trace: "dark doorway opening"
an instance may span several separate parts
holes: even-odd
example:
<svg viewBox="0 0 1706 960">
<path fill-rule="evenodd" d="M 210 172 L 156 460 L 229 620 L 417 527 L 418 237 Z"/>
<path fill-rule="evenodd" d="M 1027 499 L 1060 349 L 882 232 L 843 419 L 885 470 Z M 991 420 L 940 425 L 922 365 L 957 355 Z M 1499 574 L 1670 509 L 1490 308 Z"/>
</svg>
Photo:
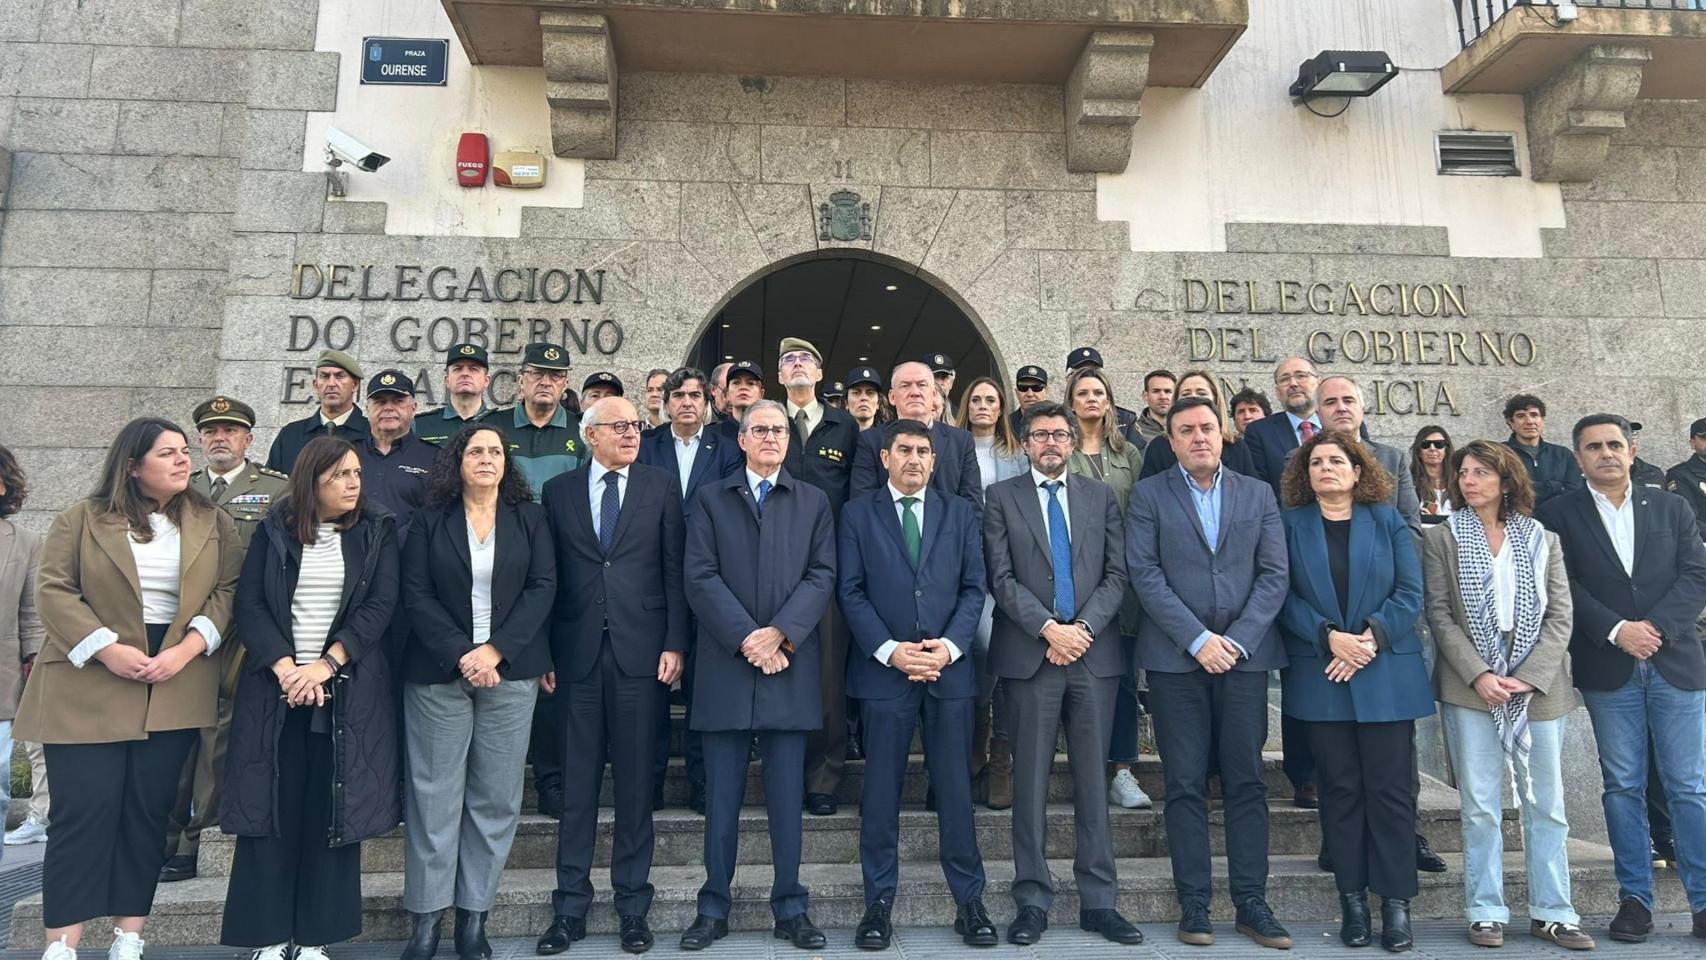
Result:
<svg viewBox="0 0 1706 960">
<path fill-rule="evenodd" d="M 761 276 L 736 293 L 712 319 L 689 360 L 707 371 L 726 361 L 754 360 L 765 371 L 768 397 L 781 400 L 784 390 L 775 383 L 780 339 L 794 335 L 812 342 L 824 356 L 824 385 L 845 379 L 849 371 L 862 365 L 876 368 L 885 385 L 895 364 L 941 354 L 953 359 L 956 372 L 955 401 L 966 384 L 980 375 L 996 375 L 996 361 L 989 346 L 966 313 L 929 281 L 887 263 L 857 257 L 827 257 L 802 260 Z"/>
</svg>

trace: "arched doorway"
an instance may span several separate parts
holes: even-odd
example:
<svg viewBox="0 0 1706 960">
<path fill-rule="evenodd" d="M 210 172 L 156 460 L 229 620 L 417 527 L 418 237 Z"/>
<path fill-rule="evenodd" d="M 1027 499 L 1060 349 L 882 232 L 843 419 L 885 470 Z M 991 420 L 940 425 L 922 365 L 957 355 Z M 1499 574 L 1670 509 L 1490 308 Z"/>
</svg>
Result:
<svg viewBox="0 0 1706 960">
<path fill-rule="evenodd" d="M 784 392 L 774 383 L 780 339 L 791 336 L 809 339 L 824 355 L 824 384 L 842 380 L 854 367 L 873 366 L 885 381 L 896 363 L 941 354 L 952 358 L 956 372 L 955 401 L 966 384 L 981 374 L 1002 377 L 998 357 L 976 323 L 950 293 L 910 267 L 861 251 L 836 250 L 780 262 L 744 282 L 715 310 L 699 340 L 688 355 L 687 361 L 707 371 L 725 361 L 753 360 L 766 372 L 769 396 L 780 400 Z"/>
</svg>

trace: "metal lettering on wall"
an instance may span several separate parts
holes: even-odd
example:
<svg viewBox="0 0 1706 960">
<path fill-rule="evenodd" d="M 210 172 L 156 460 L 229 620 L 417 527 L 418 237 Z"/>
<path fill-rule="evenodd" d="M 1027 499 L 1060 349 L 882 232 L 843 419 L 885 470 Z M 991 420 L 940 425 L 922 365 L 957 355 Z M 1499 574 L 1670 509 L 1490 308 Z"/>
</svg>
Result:
<svg viewBox="0 0 1706 960">
<path fill-rule="evenodd" d="M 349 264 L 296 264 L 288 293 L 291 300 L 374 303 L 545 305 L 541 307 L 496 307 L 491 314 L 473 316 L 453 307 L 401 307 L 397 315 L 384 319 L 385 341 L 372 350 L 395 354 L 406 371 L 419 362 L 418 395 L 423 404 L 435 404 L 438 375 L 444 354 L 454 343 L 471 342 L 488 349 L 493 365 L 492 401 L 508 403 L 513 372 L 500 369 L 505 358 L 516 365 L 528 342 L 549 342 L 561 345 L 573 355 L 615 356 L 627 338 L 623 324 L 616 318 L 551 313 L 544 307 L 603 306 L 605 274 L 603 269 L 476 266 L 470 269 L 448 266 Z M 357 321 L 349 313 L 295 313 L 287 315 L 284 352 L 300 355 L 325 349 L 352 350 L 358 339 Z M 288 404 L 311 403 L 311 366 L 295 365 L 284 369 L 281 402 Z M 438 311 L 456 309 L 455 315 Z"/>
<path fill-rule="evenodd" d="M 1437 327 L 1416 321 L 1469 318 L 1467 289 L 1461 284 L 1438 282 L 1332 282 L 1288 280 L 1183 279 L 1181 308 L 1188 314 L 1356 318 L 1344 324 L 1311 328 L 1298 339 L 1276 344 L 1273 329 L 1260 325 L 1190 325 L 1185 328 L 1190 363 L 1273 365 L 1288 356 L 1303 355 L 1321 366 L 1366 368 L 1378 378 L 1368 381 L 1371 413 L 1462 416 L 1458 395 L 1462 383 L 1441 376 L 1447 372 L 1476 368 L 1529 367 L 1537 361 L 1538 344 L 1522 330 Z M 1223 380 L 1230 391 L 1249 384 Z M 1376 318 L 1374 323 L 1356 322 L 1362 318 Z"/>
</svg>

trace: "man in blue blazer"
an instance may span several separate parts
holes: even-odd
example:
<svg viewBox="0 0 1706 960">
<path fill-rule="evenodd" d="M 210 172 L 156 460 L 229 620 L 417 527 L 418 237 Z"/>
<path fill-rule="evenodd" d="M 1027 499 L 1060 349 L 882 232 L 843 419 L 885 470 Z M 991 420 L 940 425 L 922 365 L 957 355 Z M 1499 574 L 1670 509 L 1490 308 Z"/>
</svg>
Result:
<svg viewBox="0 0 1706 960">
<path fill-rule="evenodd" d="M 888 397 L 898 419 L 911 419 L 930 424 L 935 464 L 930 483 L 933 489 L 969 500 L 980 514 L 983 506 L 983 491 L 974 443 L 969 432 L 941 421 L 930 422 L 930 398 L 936 391 L 934 375 L 929 366 L 919 362 L 907 362 L 897 366 L 892 373 Z M 879 430 L 867 430 L 860 433 L 852 467 L 851 496 L 858 497 L 881 489 L 888 479 L 881 458 L 885 435 Z"/>
<path fill-rule="evenodd" d="M 1619 883 L 1620 908 L 1609 929 L 1613 940 L 1642 943 L 1652 930 L 1653 877 L 1647 807 L 1649 742 L 1671 816 L 1682 881 L 1693 915 L 1693 935 L 1706 939 L 1706 733 L 1706 652 L 1696 623 L 1706 602 L 1706 555 L 1689 505 L 1675 494 L 1631 484 L 1635 445 L 1631 423 L 1617 415 L 1597 414 L 1580 419 L 1573 428 L 1574 453 L 1587 485 L 1555 496 L 1538 506 L 1536 517 L 1560 538 L 1568 572 L 1574 617 L 1570 648 L 1574 679 L 1592 721 L 1602 772 L 1604 810 Z"/>
<path fill-rule="evenodd" d="M 554 919 L 537 944 L 539 954 L 561 953 L 583 935 L 594 892 L 590 877 L 597 829 L 599 788 L 607 755 L 615 788 L 615 842 L 610 873 L 624 950 L 643 953 L 654 941 L 646 919 L 653 893 L 649 878 L 654 839 L 651 794 L 655 731 L 670 684 L 681 676 L 687 642 L 688 613 L 682 578 L 685 527 L 673 477 L 663 470 L 635 463 L 643 425 L 632 403 L 620 397 L 606 397 L 584 412 L 580 429 L 593 460 L 546 483 L 542 497 L 557 551 L 558 591 L 551 638 L 553 670 L 544 686 L 555 688 L 563 749 L 564 811 L 559 824 Z"/>
<path fill-rule="evenodd" d="M 806 736 L 822 724 L 817 626 L 835 589 L 834 523 L 827 498 L 818 488 L 794 478 L 782 467 L 790 430 L 784 407 L 764 399 L 746 409 L 738 437 L 746 462 L 739 472 L 702 490 L 689 509 L 686 555 L 686 594 L 699 624 L 692 727 L 702 732 L 707 784 L 707 813 L 704 856 L 707 878 L 698 895 L 697 918 L 680 939 L 683 950 L 703 950 L 725 935 L 751 744 L 755 736 L 762 759 L 773 876 L 771 900 L 776 936 L 804 949 L 821 949 L 827 940 L 807 915 L 808 892 L 799 881 Z"/>
<path fill-rule="evenodd" d="M 1189 397 L 1174 403 L 1166 416 L 1167 438 L 1177 457 L 1179 467 L 1138 482 L 1131 494 L 1124 538 L 1131 581 L 1145 615 L 1138 634 L 1138 659 L 1148 674 L 1157 741 L 1163 763 L 1167 804 L 1164 812 L 1176 891 L 1182 908 L 1177 938 L 1193 946 L 1213 943 L 1207 785 L 1211 746 L 1216 748 L 1222 786 L 1231 898 L 1237 909 L 1237 930 L 1264 946 L 1289 950 L 1292 941 L 1266 902 L 1269 822 L 1261 754 L 1267 734 L 1267 672 L 1288 663 L 1275 623 L 1289 590 L 1287 546 L 1276 499 L 1267 485 L 1222 468 L 1220 422 L 1212 401 Z"/>
<path fill-rule="evenodd" d="M 882 457 L 889 479 L 882 490 L 850 500 L 842 511 L 838 532 L 838 581 L 841 604 L 853 641 L 846 663 L 847 690 L 860 701 L 867 757 L 861 799 L 860 855 L 867 912 L 854 937 L 857 947 L 886 950 L 892 937 L 890 917 L 898 886 L 899 807 L 913 732 L 922 721 L 925 755 L 936 804 L 941 865 L 959 911 L 954 926 L 969 946 L 995 946 L 998 934 L 981 900 L 985 876 L 975 834 L 969 765 L 977 684 L 971 653 L 986 591 L 980 526 L 969 502 L 926 488 L 933 463 L 930 431 L 921 421 L 902 420 L 879 428 L 888 438 Z"/>
<path fill-rule="evenodd" d="M 669 374 L 663 386 L 667 423 L 647 432 L 641 440 L 638 463 L 665 469 L 676 479 L 684 511 L 701 489 L 738 471 L 743 459 L 737 443 L 706 422 L 710 383 L 704 372 L 692 367 L 682 367 Z M 684 750 L 689 786 L 689 805 L 700 814 L 704 813 L 704 773 L 701 739 L 691 727 L 692 697 L 691 675 L 694 663 L 693 625 L 690 620 L 686 670 L 680 688 L 688 722 Z M 671 739 L 668 698 L 664 698 L 658 731 L 653 786 L 654 805 L 661 806 L 663 784 L 666 776 Z"/>
</svg>

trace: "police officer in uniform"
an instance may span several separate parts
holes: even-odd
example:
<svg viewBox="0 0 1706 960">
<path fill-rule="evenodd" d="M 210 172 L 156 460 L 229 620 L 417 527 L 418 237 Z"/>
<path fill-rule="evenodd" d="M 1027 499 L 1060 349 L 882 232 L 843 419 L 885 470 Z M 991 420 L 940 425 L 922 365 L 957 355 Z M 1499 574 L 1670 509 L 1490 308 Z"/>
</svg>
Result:
<svg viewBox="0 0 1706 960">
<path fill-rule="evenodd" d="M 1031 406 L 1048 399 L 1048 375 L 1046 369 L 1036 365 L 1026 365 L 1020 367 L 1015 375 L 1015 389 L 1017 402 L 1013 411 L 1010 415 L 1010 424 L 1016 437 L 1021 433 L 1024 411 Z"/>
<path fill-rule="evenodd" d="M 624 386 L 619 377 L 607 371 L 598 371 L 589 375 L 583 383 L 580 399 L 582 410 L 588 410 L 597 400 L 610 396 L 625 396 Z"/>
<path fill-rule="evenodd" d="M 873 367 L 861 366 L 850 371 L 843 382 L 846 393 L 846 408 L 862 432 L 891 419 L 885 407 L 886 402 L 882 396 L 882 377 Z"/>
<path fill-rule="evenodd" d="M 288 487 L 287 475 L 247 460 L 256 416 L 251 406 L 221 394 L 203 402 L 192 413 L 206 465 L 191 475 L 190 486 L 213 500 L 235 520 L 243 546 L 247 547 L 256 528 Z M 160 874 L 162 883 L 196 878 L 200 833 L 215 828 L 233 697 L 243 658 L 242 643 L 227 643 L 214 655 L 222 662 L 216 726 L 200 730 L 199 744 L 185 766 L 166 838 L 168 859 Z"/>
<path fill-rule="evenodd" d="M 846 411 L 844 382 L 838 380 L 832 382 L 822 389 L 821 396 L 824 403 L 830 407 L 840 410 Z"/>
<path fill-rule="evenodd" d="M 957 421 L 957 415 L 952 402 L 952 391 L 957 376 L 952 358 L 945 353 L 935 353 L 922 358 L 921 362 L 930 367 L 937 387 L 947 397 L 941 419 L 950 422 Z"/>
<path fill-rule="evenodd" d="M 444 380 L 447 402 L 442 407 L 422 412 L 414 419 L 413 430 L 416 436 L 430 444 L 441 445 L 468 424 L 481 421 L 496 409 L 486 404 L 487 391 L 491 381 L 488 354 L 485 348 L 477 344 L 464 342 L 452 345 L 447 353 Z"/>
<path fill-rule="evenodd" d="M 1686 460 L 1672 467 L 1667 473 L 1667 489 L 1685 499 L 1694 510 L 1702 539 L 1706 541 L 1706 417 L 1694 421 L 1690 428 L 1690 446 L 1693 454 Z"/>
<path fill-rule="evenodd" d="M 1122 437 L 1142 450 L 1147 446 L 1147 440 L 1139 436 L 1136 426 L 1138 414 L 1134 411 L 1122 406 L 1115 405 L 1116 415 Z M 1090 347 L 1077 347 L 1069 353 L 1066 366 L 1068 375 L 1081 367 L 1090 366 L 1100 369 L 1104 367 L 1102 357 L 1098 350 Z M 1070 408 L 1072 398 L 1066 397 L 1062 401 Z"/>
<path fill-rule="evenodd" d="M 324 350 L 316 361 L 312 387 L 320 408 L 308 417 L 287 424 L 276 434 L 265 464 L 274 471 L 288 473 L 297 456 L 310 440 L 323 435 L 335 436 L 356 445 L 368 436 L 368 424 L 362 410 L 353 403 L 363 377 L 362 368 L 350 354 L 339 350 Z"/>
</svg>

